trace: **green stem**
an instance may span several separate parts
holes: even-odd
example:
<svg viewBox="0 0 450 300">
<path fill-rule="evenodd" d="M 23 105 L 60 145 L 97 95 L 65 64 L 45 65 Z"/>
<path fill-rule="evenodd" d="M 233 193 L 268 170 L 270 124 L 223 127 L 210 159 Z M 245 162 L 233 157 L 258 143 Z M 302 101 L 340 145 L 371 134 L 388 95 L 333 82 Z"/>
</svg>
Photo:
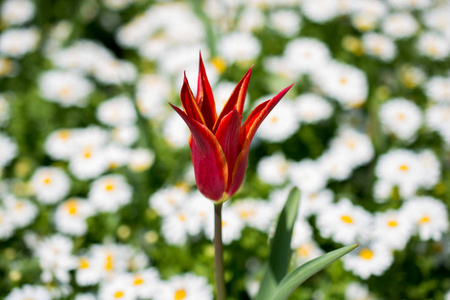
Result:
<svg viewBox="0 0 450 300">
<path fill-rule="evenodd" d="M 215 269 L 214 267 L 215 273 L 215 281 L 217 293 L 217 300 L 225 300 L 226 298 L 225 282 L 224 275 L 223 249 L 222 236 L 222 219 L 221 215 L 222 209 L 222 204 L 214 205 L 215 213 L 215 229 L 214 242 L 213 240 L 215 252 L 214 261 Z"/>
</svg>

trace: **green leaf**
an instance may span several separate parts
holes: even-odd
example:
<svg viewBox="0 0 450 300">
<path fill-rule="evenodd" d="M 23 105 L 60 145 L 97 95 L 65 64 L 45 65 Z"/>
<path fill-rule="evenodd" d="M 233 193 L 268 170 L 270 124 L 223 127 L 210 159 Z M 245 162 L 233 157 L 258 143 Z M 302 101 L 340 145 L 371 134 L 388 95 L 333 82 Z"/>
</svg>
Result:
<svg viewBox="0 0 450 300">
<path fill-rule="evenodd" d="M 300 192 L 298 188 L 294 187 L 290 192 L 284 207 L 279 217 L 275 234 L 273 239 L 267 268 L 255 300 L 262 300 L 271 299 L 279 284 L 287 273 L 291 256 L 291 241 L 294 225 L 297 215 L 300 197 Z"/>
<path fill-rule="evenodd" d="M 273 295 L 270 299 L 275 300 L 280 300 L 287 299 L 295 290 L 298 286 L 309 278 L 313 275 L 326 267 L 330 264 L 349 252 L 355 249 L 359 245 L 357 244 L 349 246 L 343 247 L 323 255 L 302 265 L 297 268 L 283 279 L 276 290 Z"/>
</svg>

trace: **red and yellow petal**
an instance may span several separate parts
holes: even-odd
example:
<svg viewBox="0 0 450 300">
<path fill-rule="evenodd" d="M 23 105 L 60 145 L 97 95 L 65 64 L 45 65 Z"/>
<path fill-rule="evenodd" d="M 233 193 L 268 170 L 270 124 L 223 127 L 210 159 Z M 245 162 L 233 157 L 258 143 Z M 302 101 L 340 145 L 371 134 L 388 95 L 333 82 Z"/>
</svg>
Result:
<svg viewBox="0 0 450 300">
<path fill-rule="evenodd" d="M 181 90 L 180 97 L 182 106 L 186 114 L 193 119 L 201 123 L 201 124 L 205 124 L 205 121 L 200 109 L 194 97 L 185 74 L 184 73 L 184 77 L 183 84 Z"/>
<path fill-rule="evenodd" d="M 239 82 L 236 86 L 221 112 L 214 125 L 213 132 L 216 132 L 219 125 L 222 119 L 234 109 L 236 108 L 239 114 L 242 116 L 246 95 L 251 74 L 252 68 L 250 68 L 244 76 Z"/>
<path fill-rule="evenodd" d="M 240 150 L 239 147 L 239 136 L 241 125 L 242 120 L 241 115 L 234 108 L 230 113 L 225 116 L 222 120 L 215 135 L 221 146 L 224 152 L 225 156 L 227 160 L 228 169 L 232 170 L 234 166 L 236 158 Z M 233 174 L 230 171 L 229 176 Z M 228 182 L 232 179 L 228 178 Z"/>
<path fill-rule="evenodd" d="M 227 185 L 228 175 L 228 169 L 225 155 L 217 139 L 207 127 L 189 116 L 181 110 L 171 104 L 172 108 L 180 115 L 188 126 L 191 132 L 190 143 L 192 160 L 198 189 L 204 196 L 214 201 L 222 200 Z"/>
<path fill-rule="evenodd" d="M 207 77 L 205 68 L 202 60 L 201 53 L 200 58 L 198 78 L 197 95 L 196 100 L 204 118 L 206 126 L 211 130 L 212 130 L 216 120 L 217 116 L 215 107 L 215 103 L 212 90 L 209 81 Z"/>
</svg>

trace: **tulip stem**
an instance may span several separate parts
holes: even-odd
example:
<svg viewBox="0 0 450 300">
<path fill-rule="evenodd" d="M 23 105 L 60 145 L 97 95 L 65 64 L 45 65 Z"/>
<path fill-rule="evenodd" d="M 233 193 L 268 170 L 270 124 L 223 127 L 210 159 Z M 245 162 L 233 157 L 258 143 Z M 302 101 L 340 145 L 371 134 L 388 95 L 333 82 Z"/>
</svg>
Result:
<svg viewBox="0 0 450 300">
<path fill-rule="evenodd" d="M 215 271 L 215 280 L 217 295 L 217 300 L 225 300 L 226 298 L 225 282 L 224 275 L 223 247 L 222 238 L 222 218 L 221 214 L 222 210 L 222 203 L 214 205 L 215 212 L 214 217 L 215 215 L 215 229 L 214 242 L 213 240 L 215 253 L 214 259 Z"/>
</svg>

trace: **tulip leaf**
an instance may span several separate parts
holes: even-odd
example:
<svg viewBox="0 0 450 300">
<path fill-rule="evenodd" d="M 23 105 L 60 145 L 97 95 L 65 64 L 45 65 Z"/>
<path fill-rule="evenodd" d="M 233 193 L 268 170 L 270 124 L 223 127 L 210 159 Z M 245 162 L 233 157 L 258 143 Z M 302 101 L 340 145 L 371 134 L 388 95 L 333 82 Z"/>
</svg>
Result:
<svg viewBox="0 0 450 300">
<path fill-rule="evenodd" d="M 265 274 L 261 282 L 259 290 L 255 300 L 261 300 L 272 299 L 277 287 L 287 273 L 291 256 L 291 241 L 294 225 L 297 215 L 300 197 L 300 192 L 298 188 L 294 187 L 290 192 L 284 207 L 279 217 L 275 234 L 272 242 L 272 246 L 270 252 L 269 260 Z"/>
<path fill-rule="evenodd" d="M 272 295 L 271 300 L 283 300 L 288 298 L 295 290 L 298 286 L 309 278 L 313 275 L 326 267 L 330 264 L 338 259 L 356 248 L 359 244 L 354 244 L 356 245 L 347 246 L 330 252 L 308 262 L 300 266 L 284 278 L 278 286 L 276 290 Z"/>
</svg>

